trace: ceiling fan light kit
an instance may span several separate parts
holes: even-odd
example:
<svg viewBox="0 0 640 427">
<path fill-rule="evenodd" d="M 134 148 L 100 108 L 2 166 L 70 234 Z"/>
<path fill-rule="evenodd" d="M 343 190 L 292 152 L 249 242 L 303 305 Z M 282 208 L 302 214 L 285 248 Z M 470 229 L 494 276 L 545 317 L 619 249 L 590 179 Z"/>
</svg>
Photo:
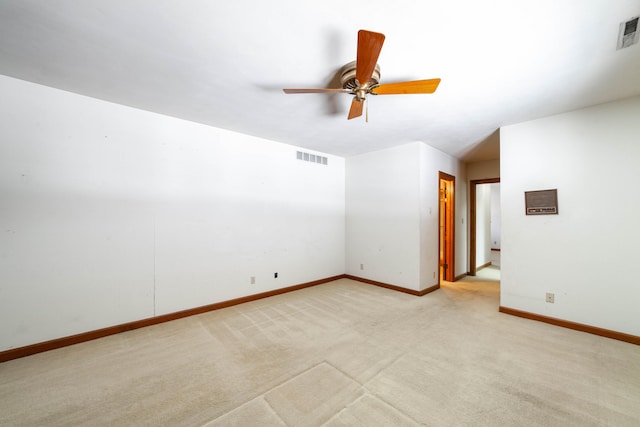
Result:
<svg viewBox="0 0 640 427">
<path fill-rule="evenodd" d="M 364 102 L 368 94 L 379 95 L 404 94 L 427 94 L 435 92 L 440 82 L 440 78 L 385 84 L 380 84 L 380 68 L 377 62 L 385 38 L 383 34 L 360 29 L 358 33 L 357 60 L 344 65 L 341 69 L 341 89 L 324 88 L 294 89 L 282 89 L 286 94 L 315 93 L 328 93 L 337 92 L 348 93 L 354 96 L 348 116 L 349 120 L 362 115 Z"/>
</svg>

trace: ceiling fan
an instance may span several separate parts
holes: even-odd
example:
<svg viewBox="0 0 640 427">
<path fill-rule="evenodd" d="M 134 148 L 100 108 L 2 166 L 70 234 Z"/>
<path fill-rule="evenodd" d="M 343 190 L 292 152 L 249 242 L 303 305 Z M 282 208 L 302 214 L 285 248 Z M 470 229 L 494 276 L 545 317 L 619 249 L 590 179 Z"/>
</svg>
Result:
<svg viewBox="0 0 640 427">
<path fill-rule="evenodd" d="M 357 60 L 344 65 L 341 70 L 341 78 L 342 88 L 316 88 L 282 89 L 287 94 L 322 93 L 348 93 L 354 96 L 347 119 L 352 119 L 362 115 L 364 102 L 368 94 L 379 95 L 408 94 L 427 94 L 435 92 L 441 80 L 440 78 L 383 84 L 379 84 L 380 70 L 377 61 L 385 38 L 384 34 L 363 30 L 358 31 Z"/>
</svg>

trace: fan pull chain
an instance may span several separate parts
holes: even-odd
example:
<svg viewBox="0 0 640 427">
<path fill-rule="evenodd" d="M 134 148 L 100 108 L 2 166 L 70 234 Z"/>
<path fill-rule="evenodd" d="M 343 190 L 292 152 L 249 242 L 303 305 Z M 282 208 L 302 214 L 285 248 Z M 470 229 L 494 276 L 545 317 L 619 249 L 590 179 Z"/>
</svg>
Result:
<svg viewBox="0 0 640 427">
<path fill-rule="evenodd" d="M 366 103 L 365 108 L 366 106 L 366 115 L 365 119 L 368 124 L 369 115 L 368 112 L 368 106 L 369 102 L 367 98 L 365 101 Z"/>
</svg>

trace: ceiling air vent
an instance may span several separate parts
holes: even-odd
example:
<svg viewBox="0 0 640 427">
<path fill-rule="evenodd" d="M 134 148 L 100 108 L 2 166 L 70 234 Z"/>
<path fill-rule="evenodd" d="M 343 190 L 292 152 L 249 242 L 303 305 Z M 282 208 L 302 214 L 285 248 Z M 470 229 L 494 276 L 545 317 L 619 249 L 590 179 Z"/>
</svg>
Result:
<svg viewBox="0 0 640 427">
<path fill-rule="evenodd" d="M 620 24 L 617 48 L 618 50 L 624 48 L 628 47 L 638 42 L 639 36 L 638 27 L 639 17 L 634 17 L 627 21 Z"/>
</svg>

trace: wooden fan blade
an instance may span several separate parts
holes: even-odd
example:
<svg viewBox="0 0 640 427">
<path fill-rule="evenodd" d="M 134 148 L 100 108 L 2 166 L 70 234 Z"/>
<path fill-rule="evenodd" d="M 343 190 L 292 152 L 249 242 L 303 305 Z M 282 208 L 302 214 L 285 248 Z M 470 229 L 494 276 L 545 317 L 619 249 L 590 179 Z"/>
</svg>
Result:
<svg viewBox="0 0 640 427">
<path fill-rule="evenodd" d="M 356 78 L 359 84 L 365 84 L 370 81 L 376 65 L 385 37 L 383 34 L 364 30 L 360 30 L 358 33 L 357 60 L 356 65 Z"/>
<path fill-rule="evenodd" d="M 293 88 L 291 89 L 283 89 L 284 93 L 289 94 L 294 94 L 317 93 L 334 93 L 338 92 L 343 93 L 348 93 L 351 91 L 347 89 L 337 88 Z"/>
<path fill-rule="evenodd" d="M 382 84 L 372 89 L 371 92 L 379 95 L 394 94 L 427 94 L 435 92 L 441 80 L 442 79 L 437 78 L 435 79 L 422 80 L 383 84 Z"/>
<path fill-rule="evenodd" d="M 355 96 L 352 102 L 348 116 L 348 120 L 358 117 L 362 115 L 363 111 L 364 101 L 362 100 L 358 100 Z"/>
</svg>

